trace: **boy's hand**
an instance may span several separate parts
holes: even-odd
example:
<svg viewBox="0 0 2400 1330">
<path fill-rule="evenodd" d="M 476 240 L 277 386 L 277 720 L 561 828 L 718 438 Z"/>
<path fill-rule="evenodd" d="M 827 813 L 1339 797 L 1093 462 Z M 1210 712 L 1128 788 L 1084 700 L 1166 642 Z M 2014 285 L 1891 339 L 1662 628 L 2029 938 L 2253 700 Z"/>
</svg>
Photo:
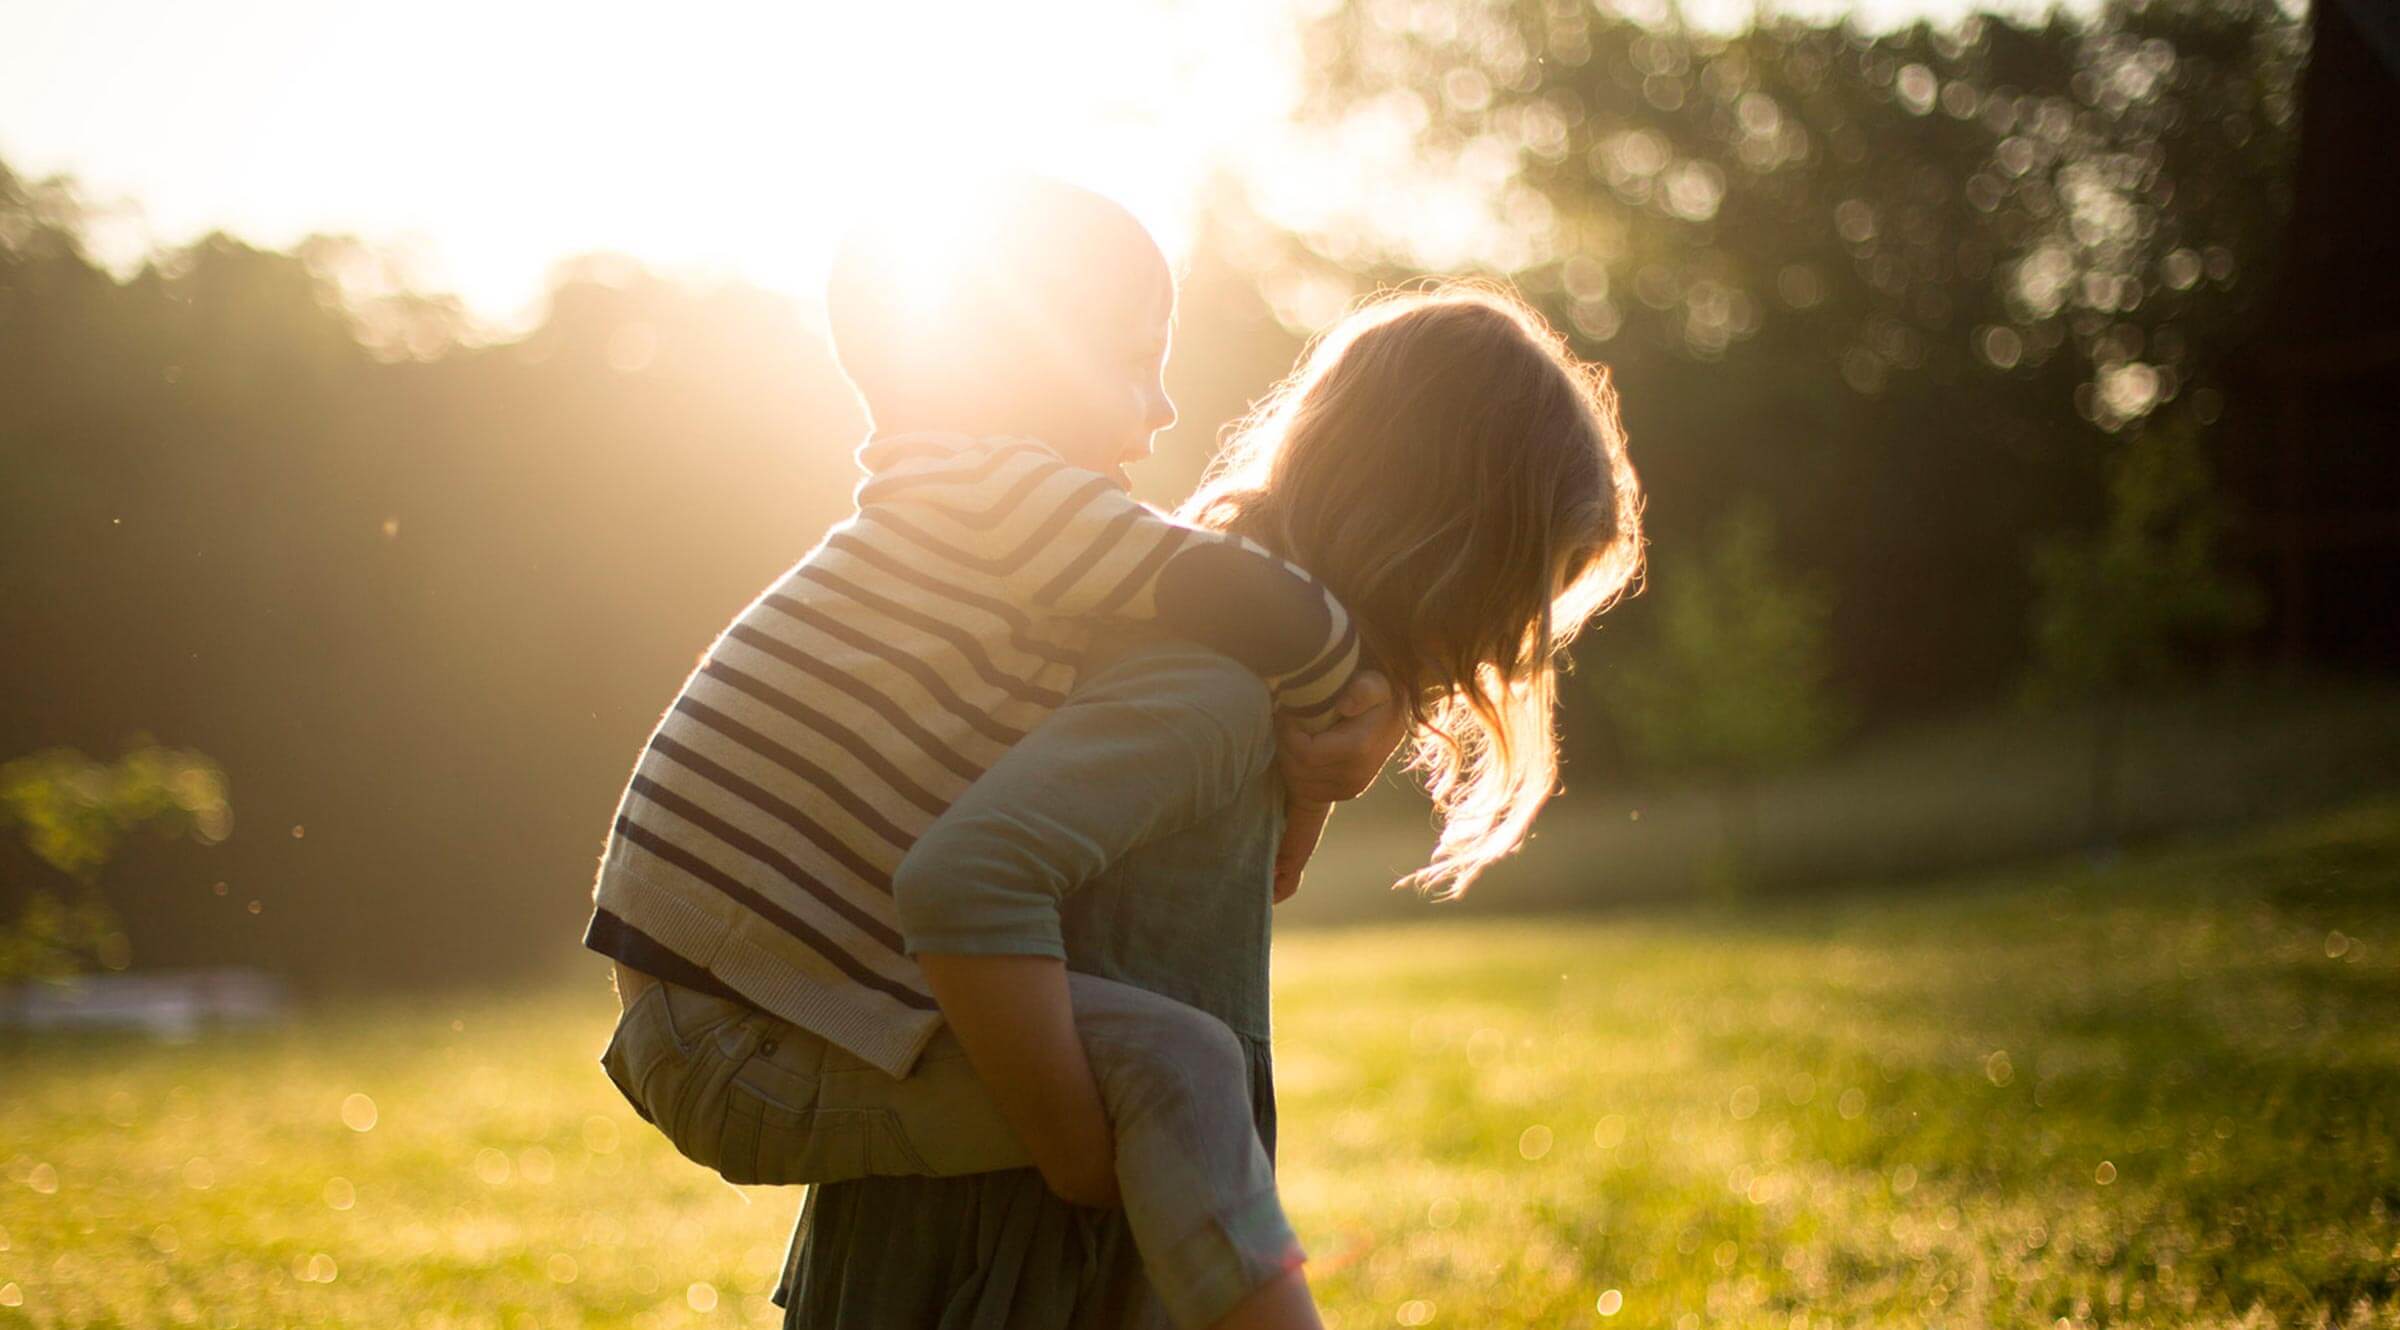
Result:
<svg viewBox="0 0 2400 1330">
<path fill-rule="evenodd" d="M 1278 763 L 1294 805 L 1335 803 L 1356 797 L 1375 781 L 1405 734 L 1405 717 L 1394 700 L 1389 681 L 1378 672 L 1363 669 L 1351 680 L 1335 703 L 1336 720 L 1328 729 L 1312 734 L 1286 718 L 1278 717 Z"/>
</svg>

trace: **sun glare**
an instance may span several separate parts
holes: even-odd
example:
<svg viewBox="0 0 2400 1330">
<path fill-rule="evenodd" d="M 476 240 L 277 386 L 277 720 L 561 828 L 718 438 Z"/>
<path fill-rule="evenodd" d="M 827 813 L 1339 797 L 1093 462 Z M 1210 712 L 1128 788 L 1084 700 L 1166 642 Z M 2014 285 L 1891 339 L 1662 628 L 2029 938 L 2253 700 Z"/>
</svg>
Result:
<svg viewBox="0 0 2400 1330">
<path fill-rule="evenodd" d="M 460 292 L 477 312 L 506 324 L 532 318 L 551 263 L 575 252 L 618 251 L 689 277 L 735 276 L 798 295 L 815 291 L 843 217 L 861 197 L 926 190 L 961 174 L 1021 168 L 1054 174 L 1108 193 L 1136 211 L 1177 257 L 1188 242 L 1192 201 L 1207 178 L 1283 122 L 1298 82 L 1285 0 L 1061 0 L 1040 10 L 966 2 L 773 6 L 702 2 L 663 15 L 589 7 L 437 0 L 395 11 L 273 0 L 233 12 L 136 0 L 103 0 L 115 24 L 48 21 L 55 56 L 0 100 L 0 152 L 23 168 L 74 171 L 103 203 L 132 199 L 98 238 L 104 256 L 122 263 L 215 226 L 279 247 L 315 230 L 347 231 L 409 257 L 418 282 Z M 109 88 L 142 91 L 143 114 L 94 104 L 73 82 L 81 68 L 107 69 Z"/>
<path fill-rule="evenodd" d="M 1428 267 L 1530 259 L 1543 217 L 1508 188 L 1506 162 L 1471 155 L 1436 173 L 1414 159 L 1405 122 L 1354 115 L 1329 135 L 1296 130 L 1291 114 L 1305 74 L 1298 23 L 1323 0 L 1045 0 L 1038 7 L 941 0 L 886 4 L 778 5 L 699 0 L 668 12 L 557 4 L 427 0 L 402 10 L 287 0 L 200 7 L 153 0 L 93 0 L 28 18 L 0 54 L 0 157 L 33 174 L 73 172 L 97 206 L 89 237 L 101 260 L 129 269 L 154 248 L 219 228 L 280 248 L 314 231 L 357 234 L 421 288 L 455 292 L 495 328 L 530 323 L 557 259 L 616 251 L 684 277 L 736 277 L 805 298 L 820 287 L 831 242 L 853 201 L 1013 167 L 1061 176 L 1116 197 L 1149 224 L 1174 259 L 1187 251 L 1197 198 L 1218 176 L 1236 178 L 1277 224 L 1341 238 L 1363 218 L 1406 218 L 1410 246 Z M 1956 10 L 1966 0 L 1785 0 L 1792 9 L 1855 3 L 1863 14 Z M 1717 11 L 1696 0 L 1684 8 L 1695 22 Z M 1628 13 L 1656 0 L 1610 0 Z"/>
</svg>

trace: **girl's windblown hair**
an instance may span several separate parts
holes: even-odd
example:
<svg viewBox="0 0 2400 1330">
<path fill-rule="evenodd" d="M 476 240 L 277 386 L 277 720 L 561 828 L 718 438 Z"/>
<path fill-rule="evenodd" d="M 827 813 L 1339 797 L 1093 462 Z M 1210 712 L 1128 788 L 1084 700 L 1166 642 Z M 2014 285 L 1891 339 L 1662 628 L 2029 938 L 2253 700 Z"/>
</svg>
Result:
<svg viewBox="0 0 2400 1330">
<path fill-rule="evenodd" d="M 1629 590 L 1641 569 L 1640 494 L 1606 369 L 1578 360 L 1537 314 L 1504 290 L 1481 284 L 1454 284 L 1375 297 L 1319 337 L 1299 367 L 1242 421 L 1183 514 L 1198 524 L 1248 535 L 1318 575 L 1354 614 L 1370 662 L 1388 674 L 1414 725 L 1407 764 L 1423 774 L 1443 826 L 1432 862 L 1402 882 L 1444 899 L 1461 894 L 1484 868 L 1519 847 L 1556 781 L 1555 693 L 1562 650 L 1590 618 Z"/>
</svg>

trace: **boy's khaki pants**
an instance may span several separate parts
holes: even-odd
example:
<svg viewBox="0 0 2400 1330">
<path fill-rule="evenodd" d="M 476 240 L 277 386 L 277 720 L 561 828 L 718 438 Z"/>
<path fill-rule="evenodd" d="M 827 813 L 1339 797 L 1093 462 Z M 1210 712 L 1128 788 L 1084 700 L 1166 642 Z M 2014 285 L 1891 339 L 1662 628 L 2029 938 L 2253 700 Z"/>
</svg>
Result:
<svg viewBox="0 0 2400 1330">
<path fill-rule="evenodd" d="M 908 1077 L 897 1079 L 798 1027 L 746 1005 L 663 981 L 634 988 L 601 1063 L 620 1091 L 688 1157 L 739 1184 L 800 1184 L 894 1175 L 955 1176 L 1031 1165 L 948 1029 L 937 1034 Z M 1120 1193 L 1147 1274 L 1179 1327 L 1212 1325 L 1250 1292 L 1303 1259 L 1275 1191 L 1272 1168 L 1252 1123 L 1244 1048 L 1226 1025 L 1194 1008 L 1129 985 L 1071 973 L 1074 1015 L 1114 1129 Z"/>
</svg>

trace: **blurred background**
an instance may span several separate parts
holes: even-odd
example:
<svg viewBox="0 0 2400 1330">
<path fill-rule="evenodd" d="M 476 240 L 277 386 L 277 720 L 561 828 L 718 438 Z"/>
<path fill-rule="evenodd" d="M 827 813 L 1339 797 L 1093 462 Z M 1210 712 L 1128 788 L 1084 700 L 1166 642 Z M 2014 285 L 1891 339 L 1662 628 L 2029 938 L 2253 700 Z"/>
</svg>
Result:
<svg viewBox="0 0 2400 1330">
<path fill-rule="evenodd" d="M 791 1197 L 725 1188 L 672 1156 L 591 1067 L 616 1008 L 578 938 L 613 805 L 653 723 L 716 631 L 847 511 L 862 420 L 826 354 L 818 295 L 830 240 L 852 202 L 1002 167 L 1049 171 L 1120 197 L 1156 230 L 1184 276 L 1170 383 L 1183 419 L 1136 480 L 1161 505 L 1185 495 L 1220 436 L 1352 299 L 1431 273 L 1511 281 L 1615 377 L 1647 497 L 1648 580 L 1577 644 L 1564 704 L 1565 784 L 1524 852 L 1442 907 L 1388 889 L 1431 845 L 1424 804 L 1399 775 L 1338 818 L 1276 952 L 1285 1185 L 1333 1325 L 1772 1325 L 2400 1325 L 2400 466 L 2399 20 L 2387 0 L 2093 0 L 1999 8 L 1942 0 L 1154 0 L 670 7 L 0 0 L 0 1325 L 767 1325 Z M 56 1024 L 134 1025 L 169 1039 L 25 1032 Z"/>
<path fill-rule="evenodd" d="M 657 713 L 714 631 L 845 511 L 861 419 L 825 354 L 816 292 L 847 200 L 1002 163 L 1058 172 L 1122 197 L 1152 221 L 1186 273 L 1170 381 L 1184 418 L 1139 479 L 1149 499 L 1179 500 L 1232 420 L 1355 295 L 1423 273 L 1485 272 L 1517 283 L 1615 375 L 1649 500 L 1650 582 L 1577 647 L 1564 790 L 1531 850 L 1454 911 L 1782 890 L 2123 839 L 2331 799 L 2400 771 L 2400 472 L 2389 461 L 2399 288 L 2388 125 L 2400 31 L 2379 5 L 2173 0 L 1990 14 L 1927 0 L 1854 8 L 1415 2 L 1067 5 L 1036 23 L 963 8 L 698 9 L 670 24 L 437 3 L 400 17 L 320 5 L 17 7 L 0 72 L 0 577 L 0 755 L 9 758 L 0 917 L 20 919 L 16 966 L 244 963 L 318 986 L 510 976 L 569 957 L 612 802 Z M 1396 790 L 1347 818 L 1295 921 L 1407 912 L 1383 888 L 1426 844 L 1421 811 Z"/>
</svg>

